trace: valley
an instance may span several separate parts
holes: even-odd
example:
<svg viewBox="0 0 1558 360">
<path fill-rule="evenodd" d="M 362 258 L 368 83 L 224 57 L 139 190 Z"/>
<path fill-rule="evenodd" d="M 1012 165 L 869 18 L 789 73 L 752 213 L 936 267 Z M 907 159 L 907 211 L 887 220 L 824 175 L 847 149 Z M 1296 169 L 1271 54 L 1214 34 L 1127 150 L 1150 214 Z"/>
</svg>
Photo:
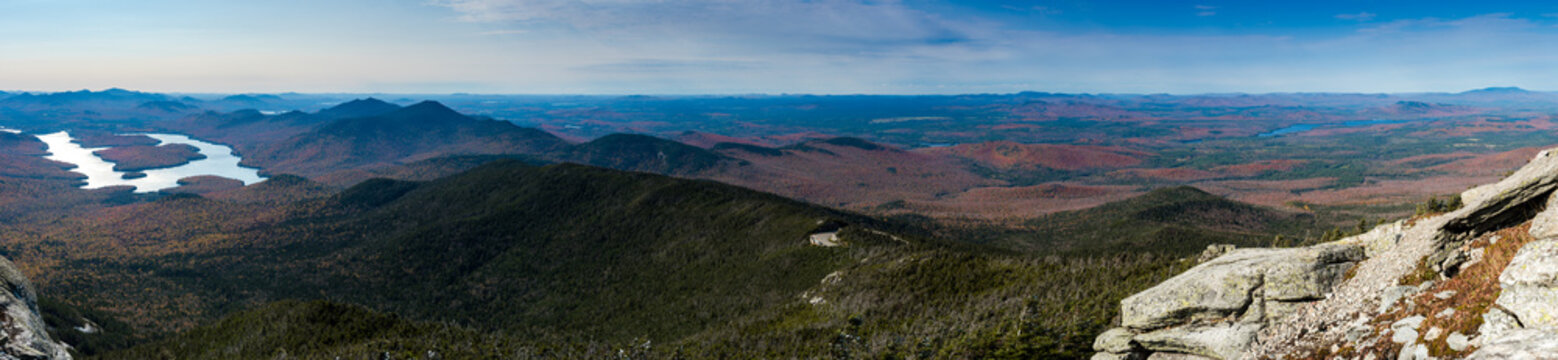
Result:
<svg viewBox="0 0 1558 360">
<path fill-rule="evenodd" d="M 1558 358 L 1558 84 L 1558 6 L 1539 2 L 1014 0 L 720 0 L 118 1 L 0 1 L 0 360 L 659 360 L 747 359 L 868 360 L 1469 360 Z"/>
<path fill-rule="evenodd" d="M 270 358 L 279 347 L 295 355 L 360 357 L 389 352 L 399 357 L 511 355 L 574 358 L 626 351 L 650 357 L 1087 358 L 1096 335 L 1117 325 L 1121 300 L 1187 270 L 1210 244 L 1293 247 L 1332 241 L 1412 214 L 1417 204 L 1504 176 L 1554 139 L 1548 120 L 1477 97 L 1433 95 L 1466 104 L 1421 105 L 1345 95 L 1185 96 L 1084 96 L 1053 94 L 959 97 L 578 98 L 596 111 L 499 112 L 494 102 L 548 109 L 556 98 L 522 96 L 383 101 L 372 98 L 293 94 L 243 100 L 245 105 L 281 111 L 224 108 L 228 96 L 195 102 L 168 95 L 112 90 L 99 92 L 17 95 L 0 101 L 22 115 L 0 119 L 18 132 L 0 134 L 0 217 L 0 251 L 37 286 L 52 331 L 85 358 L 212 357 L 211 349 L 235 349 L 238 358 Z M 55 117 L 72 109 L 93 109 L 94 121 Z M 155 101 L 160 115 L 142 113 Z"/>
</svg>

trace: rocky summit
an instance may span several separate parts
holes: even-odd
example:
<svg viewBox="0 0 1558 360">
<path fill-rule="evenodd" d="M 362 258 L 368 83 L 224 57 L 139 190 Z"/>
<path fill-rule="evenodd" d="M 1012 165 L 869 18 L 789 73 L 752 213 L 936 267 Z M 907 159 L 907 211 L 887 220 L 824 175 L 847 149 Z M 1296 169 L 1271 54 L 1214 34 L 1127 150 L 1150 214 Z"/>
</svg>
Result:
<svg viewBox="0 0 1558 360">
<path fill-rule="evenodd" d="M 1528 164 L 1499 182 L 1470 189 L 1460 195 L 1464 207 L 1379 226 L 1358 236 L 1302 248 L 1228 248 L 1224 245 L 1212 245 L 1192 269 L 1121 301 L 1120 325 L 1096 337 L 1094 359 L 1259 359 L 1329 358 L 1344 359 L 1489 359 L 1558 357 L 1558 205 L 1558 152 L 1552 149 L 1538 153 Z"/>
</svg>

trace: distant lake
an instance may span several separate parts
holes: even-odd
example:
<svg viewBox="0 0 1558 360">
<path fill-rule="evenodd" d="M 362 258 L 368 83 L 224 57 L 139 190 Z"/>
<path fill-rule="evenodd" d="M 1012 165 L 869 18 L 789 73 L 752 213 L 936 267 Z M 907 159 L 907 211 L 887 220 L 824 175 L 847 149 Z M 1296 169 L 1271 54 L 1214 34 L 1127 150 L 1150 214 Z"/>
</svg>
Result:
<svg viewBox="0 0 1558 360">
<path fill-rule="evenodd" d="M 196 147 L 205 158 L 174 167 L 145 170 L 146 177 L 131 179 L 123 179 L 124 172 L 113 171 L 114 163 L 104 160 L 92 152 L 107 148 L 83 148 L 66 131 L 36 136 L 47 145 L 49 154 L 45 158 L 76 165 L 71 171 L 87 175 L 86 184 L 81 188 L 92 189 L 113 186 L 133 186 L 138 193 L 151 192 L 178 186 L 177 180 L 191 176 L 212 175 L 238 180 L 248 185 L 264 180 L 256 169 L 239 166 L 240 157 L 236 155 L 230 147 L 193 139 L 187 136 L 172 134 L 127 134 L 148 136 L 159 141 L 158 146 L 170 144 L 186 144 Z"/>
<path fill-rule="evenodd" d="M 1408 120 L 1357 120 L 1355 121 L 1349 121 L 1338 124 L 1298 124 L 1264 133 L 1258 134 L 1257 137 L 1272 137 L 1290 134 L 1306 132 L 1322 127 L 1353 127 L 1374 125 L 1404 123 Z"/>
</svg>

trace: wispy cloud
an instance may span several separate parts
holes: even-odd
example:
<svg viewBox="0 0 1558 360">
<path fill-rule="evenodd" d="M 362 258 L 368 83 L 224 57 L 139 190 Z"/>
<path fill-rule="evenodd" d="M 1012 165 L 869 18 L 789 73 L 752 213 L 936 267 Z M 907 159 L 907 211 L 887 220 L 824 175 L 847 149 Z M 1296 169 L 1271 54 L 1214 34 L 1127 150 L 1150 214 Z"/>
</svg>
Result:
<svg viewBox="0 0 1558 360">
<path fill-rule="evenodd" d="M 633 59 L 624 61 L 589 65 L 575 66 L 574 70 L 593 72 L 624 73 L 677 73 L 696 72 L 700 73 L 750 70 L 761 66 L 759 62 L 751 61 L 698 59 L 692 60 L 645 59 Z"/>
<path fill-rule="evenodd" d="M 1338 14 L 1333 17 L 1341 20 L 1351 20 L 1355 21 L 1364 22 L 1372 20 L 1378 15 L 1370 12 L 1360 12 L 1358 13 L 1350 13 Z"/>
<path fill-rule="evenodd" d="M 1206 17 L 1213 16 L 1217 14 L 1215 10 L 1219 7 L 1208 5 L 1195 5 L 1193 6 L 1197 11 L 1195 16 Z"/>
<path fill-rule="evenodd" d="M 812 1 L 778 0 L 670 0 L 648 1 L 624 0 L 433 0 L 432 4 L 455 10 L 464 22 L 506 23 L 518 28 L 557 26 L 606 39 L 657 37 L 734 42 L 760 41 L 772 45 L 825 49 L 831 44 L 845 44 L 853 47 L 865 44 L 947 44 L 970 40 L 969 25 L 948 20 L 936 14 L 915 9 L 897 1 L 816 0 Z"/>
<path fill-rule="evenodd" d="M 1002 5 L 1001 7 L 1008 10 L 1019 12 L 1030 13 L 1044 15 L 1059 15 L 1065 13 L 1062 10 L 1048 6 L 1038 5 L 1028 6 L 1006 5 Z"/>
<path fill-rule="evenodd" d="M 482 35 L 493 36 L 516 35 L 522 35 L 532 33 L 528 30 L 516 29 L 507 29 L 505 30 L 499 30 L 485 31 L 478 34 Z"/>
<path fill-rule="evenodd" d="M 488 13 L 461 12 L 462 20 L 528 28 L 563 26 L 616 50 L 554 71 L 594 86 L 622 89 L 678 89 L 691 92 L 837 92 L 893 93 L 1038 90 L 1088 92 L 1323 91 L 1408 91 L 1483 87 L 1487 83 L 1530 84 L 1543 78 L 1558 83 L 1558 74 L 1541 65 L 1557 62 L 1558 36 L 1549 24 L 1497 14 L 1455 19 L 1428 18 L 1372 23 L 1347 35 L 1201 34 L 1043 31 L 919 10 L 898 2 L 756 0 L 739 6 L 717 0 L 675 0 L 626 4 L 591 2 L 530 7 L 531 3 L 514 0 L 444 0 L 451 9 L 487 9 Z M 1348 13 L 1335 18 L 1362 22 L 1378 18 L 1372 13 Z M 1220 7 L 1195 4 L 1196 15 L 1216 16 Z M 1456 56 L 1444 54 L 1484 54 L 1488 56 Z"/>
</svg>

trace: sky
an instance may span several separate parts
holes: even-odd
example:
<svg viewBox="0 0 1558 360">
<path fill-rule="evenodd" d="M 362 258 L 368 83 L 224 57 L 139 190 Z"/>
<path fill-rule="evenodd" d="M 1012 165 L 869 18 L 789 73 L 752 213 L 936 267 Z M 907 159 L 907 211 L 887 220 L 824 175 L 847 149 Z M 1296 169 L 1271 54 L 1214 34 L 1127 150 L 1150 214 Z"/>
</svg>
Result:
<svg viewBox="0 0 1558 360">
<path fill-rule="evenodd" d="M 117 88 L 162 92 L 283 92 L 563 94 L 948 94 L 1034 91 L 1080 93 L 1455 92 L 1498 85 L 1558 91 L 1558 5 L 1534 2 L 1314 1 L 1198 1 L 642 0 L 277 0 L 255 1 L 191 0 L 0 0 L 0 89 L 39 91 Z"/>
</svg>

